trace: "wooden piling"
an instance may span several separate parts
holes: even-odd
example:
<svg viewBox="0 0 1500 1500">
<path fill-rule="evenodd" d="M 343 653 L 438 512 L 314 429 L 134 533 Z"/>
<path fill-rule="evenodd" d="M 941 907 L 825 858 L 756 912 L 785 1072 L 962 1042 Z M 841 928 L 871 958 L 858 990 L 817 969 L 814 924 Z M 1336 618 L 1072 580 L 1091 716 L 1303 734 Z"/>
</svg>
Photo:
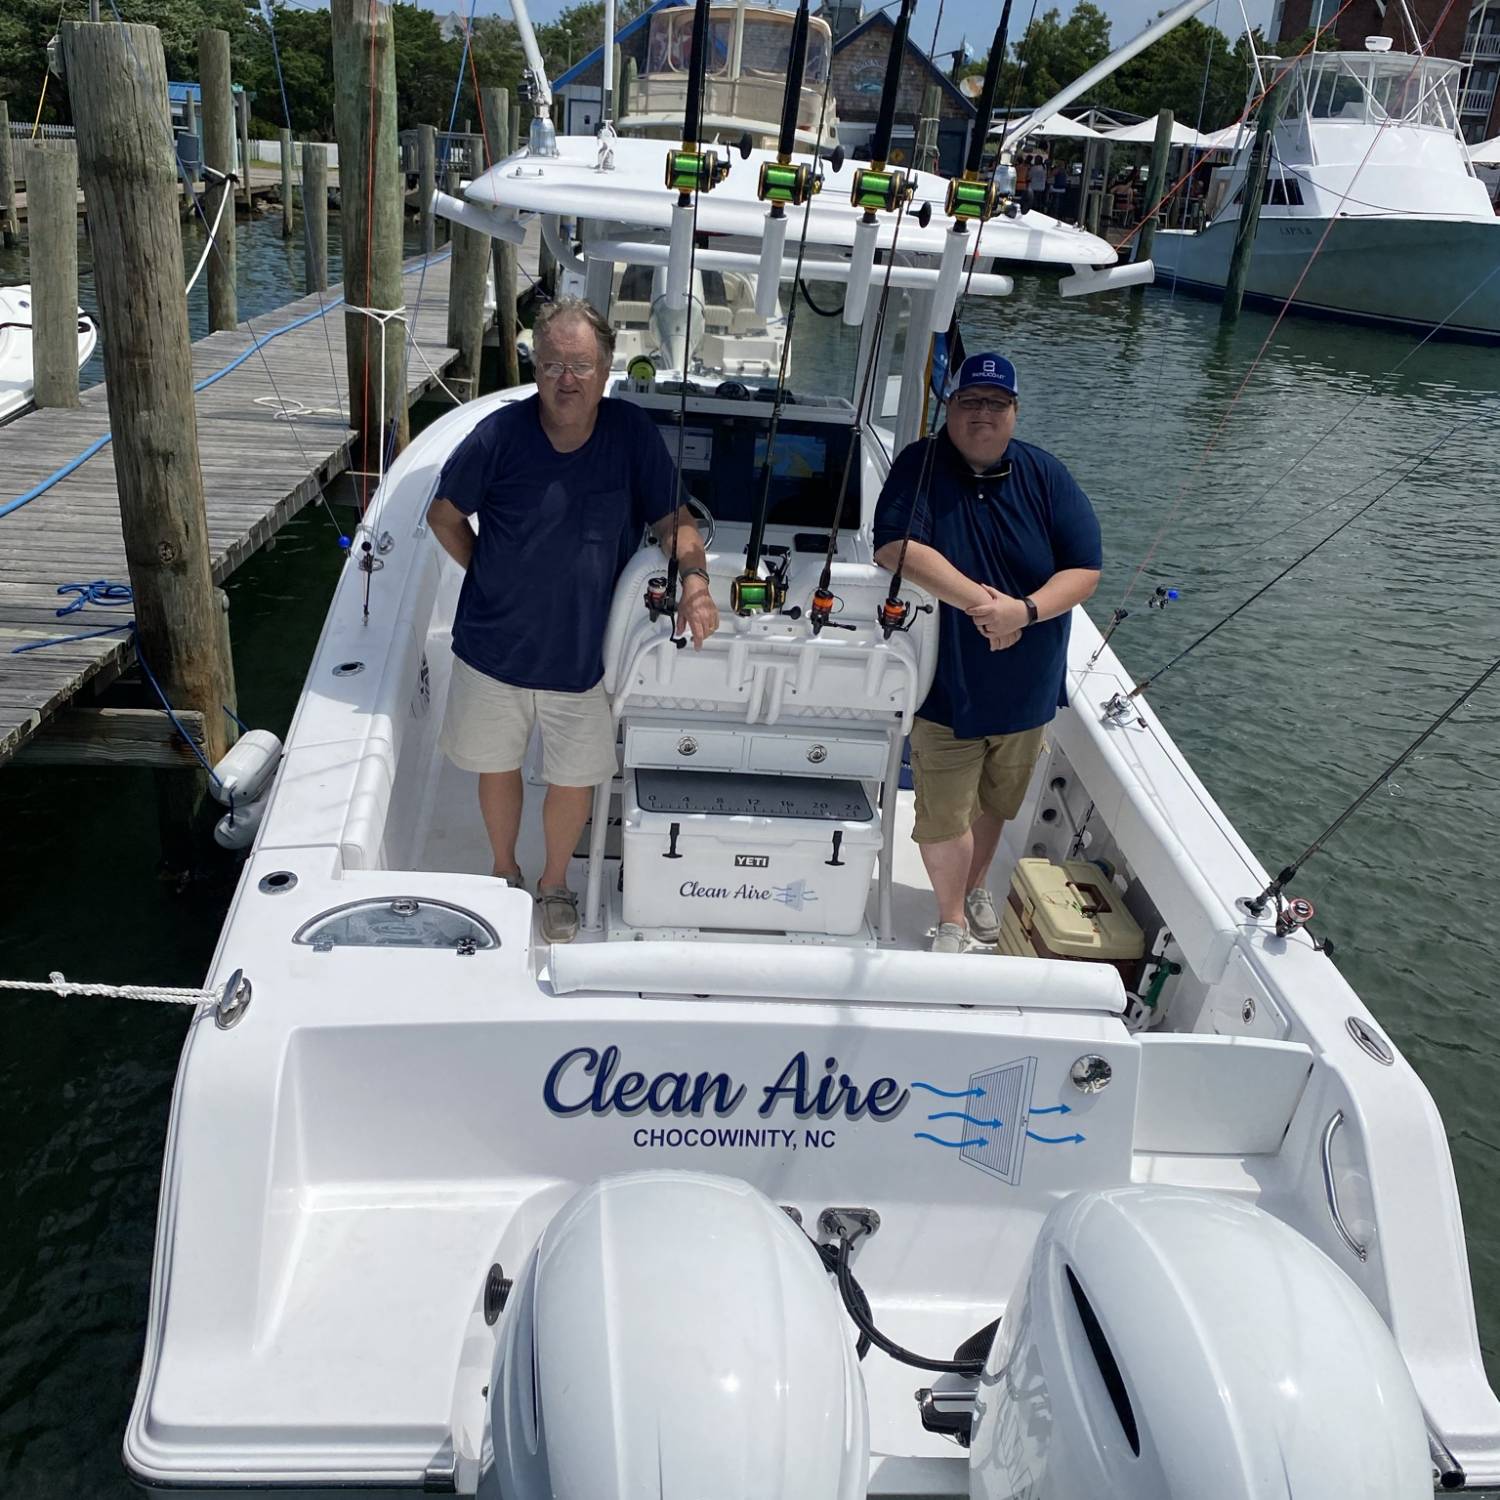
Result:
<svg viewBox="0 0 1500 1500">
<path fill-rule="evenodd" d="M 0 242 L 5 249 L 14 248 L 18 242 L 18 224 L 15 206 L 15 177 L 7 101 L 0 100 Z"/>
<path fill-rule="evenodd" d="M 29 263 L 35 404 L 40 407 L 78 407 L 78 159 L 70 142 L 24 145 L 21 152 L 27 185 Z"/>
<path fill-rule="evenodd" d="M 521 111 L 518 104 L 511 104 L 509 108 L 509 124 L 508 139 L 510 143 L 510 150 L 518 150 L 523 142 L 523 137 L 521 131 Z"/>
<path fill-rule="evenodd" d="M 418 203 L 421 232 L 420 247 L 424 254 L 430 254 L 436 246 L 436 225 L 432 207 L 432 200 L 436 185 L 436 151 L 435 128 L 430 125 L 418 125 Z"/>
<path fill-rule="evenodd" d="M 326 149 L 320 144 L 304 143 L 302 147 L 302 192 L 305 271 L 308 291 L 327 291 L 328 285 L 327 230 L 328 226 L 327 157 Z"/>
<path fill-rule="evenodd" d="M 250 138 L 249 130 L 250 103 L 248 94 L 243 88 L 234 97 L 237 114 L 239 147 L 238 154 L 243 209 L 248 216 L 253 210 L 253 201 L 251 177 Z"/>
<path fill-rule="evenodd" d="M 294 151 L 290 129 L 284 127 L 280 132 L 282 213 L 282 238 L 291 238 L 294 230 Z"/>
<path fill-rule="evenodd" d="M 199 74 L 201 94 L 203 166 L 224 175 L 218 179 L 206 170 L 204 176 L 203 214 L 210 229 L 217 221 L 216 248 L 210 252 L 207 266 L 209 325 L 211 331 L 234 330 L 237 326 L 237 259 L 233 183 L 227 179 L 235 170 L 235 118 L 231 85 L 230 40 L 227 31 L 209 28 L 199 34 Z M 227 194 L 231 199 L 221 212 L 220 206 Z"/>
<path fill-rule="evenodd" d="M 447 343 L 459 351 L 459 359 L 453 369 L 453 378 L 467 382 L 464 390 L 468 400 L 478 395 L 485 317 L 484 307 L 487 288 L 492 238 L 488 233 L 453 223 L 450 230 L 453 256 L 449 285 Z M 480 143 L 477 137 L 470 137 L 469 144 L 477 162 Z"/>
<path fill-rule="evenodd" d="M 1261 104 L 1256 126 L 1256 131 L 1244 177 L 1240 214 L 1226 278 L 1220 321 L 1224 324 L 1236 322 L 1241 310 L 1250 260 L 1254 246 L 1267 177 L 1275 122 L 1280 106 L 1285 78 L 1275 81 Z"/>
<path fill-rule="evenodd" d="M 184 111 L 183 130 L 190 135 L 197 136 L 198 132 L 197 121 L 197 103 L 192 93 L 187 93 L 184 98 Z"/>
<path fill-rule="evenodd" d="M 625 60 L 622 72 L 618 76 L 616 118 L 622 120 L 634 109 L 638 68 L 634 57 Z"/>
<path fill-rule="evenodd" d="M 492 250 L 495 268 L 496 300 L 496 325 L 500 367 L 499 376 L 501 388 L 508 388 L 519 383 L 520 377 L 516 336 L 516 313 L 518 294 L 516 247 L 502 241 L 496 241 Z M 492 87 L 481 89 L 482 108 L 492 164 L 507 157 L 517 147 L 511 124 L 513 115 L 507 88 Z"/>
<path fill-rule="evenodd" d="M 1150 162 L 1144 218 L 1137 240 L 1133 261 L 1143 261 L 1150 258 L 1158 225 L 1158 213 L 1165 189 L 1174 119 L 1172 110 L 1164 109 L 1159 112 Z M 1135 290 L 1143 295 L 1144 286 Z"/>
<path fill-rule="evenodd" d="M 175 162 L 159 126 L 168 84 L 161 38 L 155 27 L 136 24 L 102 26 L 64 21 L 60 29 L 77 137 L 78 168 L 98 242 L 110 251 L 96 258 L 95 274 L 109 365 L 107 392 L 123 536 L 141 656 L 173 706 L 203 714 L 205 755 L 214 763 L 233 743 L 233 679 L 212 579 L 198 441 L 186 301 L 182 292 L 182 255 Z M 163 835 L 181 837 L 205 785 L 199 773 L 160 773 L 177 779 Z"/>
<path fill-rule="evenodd" d="M 404 180 L 401 174 L 397 137 L 393 23 L 390 6 L 361 0 L 332 0 L 331 17 L 347 307 L 390 313 L 403 309 L 402 252 Z M 345 314 L 351 424 L 361 436 L 360 469 L 375 471 L 382 441 L 394 430 L 394 452 L 405 446 L 409 430 L 404 381 L 405 323 L 399 315 L 381 322 L 360 311 Z M 381 426 L 381 390 L 384 394 L 384 432 Z"/>
</svg>

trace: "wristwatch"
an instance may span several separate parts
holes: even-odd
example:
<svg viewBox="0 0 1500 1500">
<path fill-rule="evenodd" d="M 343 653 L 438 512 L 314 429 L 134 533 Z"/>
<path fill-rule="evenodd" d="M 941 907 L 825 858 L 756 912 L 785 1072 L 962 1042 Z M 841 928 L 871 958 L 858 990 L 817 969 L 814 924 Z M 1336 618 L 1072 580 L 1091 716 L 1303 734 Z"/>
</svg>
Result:
<svg viewBox="0 0 1500 1500">
<path fill-rule="evenodd" d="M 1034 601 L 1031 597 L 1025 596 L 1022 601 L 1026 607 L 1027 615 L 1027 625 L 1035 624 L 1038 620 L 1038 610 Z"/>
<path fill-rule="evenodd" d="M 700 567 L 688 567 L 680 570 L 679 577 L 683 580 L 695 576 L 701 578 L 707 586 L 711 584 L 710 576 L 706 568 Z"/>
</svg>

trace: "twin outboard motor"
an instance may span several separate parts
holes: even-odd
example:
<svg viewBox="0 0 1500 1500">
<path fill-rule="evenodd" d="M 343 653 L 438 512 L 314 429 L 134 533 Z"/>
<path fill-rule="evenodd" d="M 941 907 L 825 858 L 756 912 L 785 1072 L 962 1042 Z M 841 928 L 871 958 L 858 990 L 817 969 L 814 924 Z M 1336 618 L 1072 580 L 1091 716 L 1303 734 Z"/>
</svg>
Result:
<svg viewBox="0 0 1500 1500">
<path fill-rule="evenodd" d="M 864 1388 L 839 1299 L 812 1243 L 780 1209 L 746 1183 L 694 1173 L 655 1171 L 604 1178 L 577 1194 L 550 1223 L 510 1294 L 490 1400 L 494 1464 L 480 1484 L 480 1495 L 511 1500 L 856 1500 L 865 1495 L 870 1445 Z"/>
<path fill-rule="evenodd" d="M 1387 1326 L 1355 1284 L 1311 1243 L 1269 1213 L 1224 1195 L 1160 1187 L 1132 1187 L 1073 1195 L 1054 1208 L 1042 1227 L 1028 1274 L 1009 1305 L 980 1383 L 970 1459 L 971 1500 L 1328 1500 L 1339 1495 L 1369 1500 L 1429 1500 L 1434 1488 L 1424 1420 L 1410 1377 Z"/>
</svg>

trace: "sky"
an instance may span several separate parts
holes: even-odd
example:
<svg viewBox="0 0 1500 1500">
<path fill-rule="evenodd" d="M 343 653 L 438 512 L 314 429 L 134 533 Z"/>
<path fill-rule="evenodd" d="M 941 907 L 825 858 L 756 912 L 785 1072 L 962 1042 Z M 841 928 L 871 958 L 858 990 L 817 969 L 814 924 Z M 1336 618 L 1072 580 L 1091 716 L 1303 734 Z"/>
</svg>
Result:
<svg viewBox="0 0 1500 1500">
<path fill-rule="evenodd" d="M 938 29 L 938 50 L 956 47 L 963 38 L 980 54 L 987 50 L 1000 16 L 1000 0 L 917 0 L 911 35 L 924 50 L 930 48 L 941 2 L 942 16 Z M 1095 0 L 1111 21 L 1111 42 L 1117 47 L 1138 33 L 1168 4 L 1170 0 Z M 1198 14 L 1206 22 L 1215 23 L 1233 39 L 1244 30 L 1239 0 L 1209 0 Z M 551 21 L 565 7 L 569 0 L 527 0 L 533 22 Z M 1251 25 L 1268 26 L 1274 0 L 1242 0 Z M 1019 40 L 1031 10 L 1030 0 L 1013 0 L 1011 40 Z M 426 7 L 444 15 L 455 10 L 466 16 L 470 0 L 422 0 Z M 508 0 L 477 0 L 476 14 L 510 15 Z M 1037 0 L 1038 15 L 1054 5 L 1065 17 L 1072 10 L 1072 0 Z M 779 0 L 789 8 L 794 0 Z"/>
</svg>

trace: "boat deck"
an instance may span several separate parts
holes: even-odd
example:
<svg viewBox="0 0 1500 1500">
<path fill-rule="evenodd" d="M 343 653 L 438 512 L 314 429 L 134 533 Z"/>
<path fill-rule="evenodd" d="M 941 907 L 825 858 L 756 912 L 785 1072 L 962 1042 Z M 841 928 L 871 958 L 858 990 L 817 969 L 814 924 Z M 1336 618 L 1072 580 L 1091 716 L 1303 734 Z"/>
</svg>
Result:
<svg viewBox="0 0 1500 1500">
<path fill-rule="evenodd" d="M 15 655 L 17 646 L 121 625 L 125 610 L 91 606 L 59 620 L 57 587 L 70 581 L 127 580 L 106 393 L 103 383 L 83 392 L 79 408 L 33 411 L 0 429 L 0 507 L 46 480 L 102 438 L 107 440 L 96 454 L 27 505 L 0 517 L 0 764 L 11 756 L 88 685 L 109 682 L 129 660 L 124 631 Z M 198 394 L 199 440 L 214 579 L 220 583 L 349 466 L 354 434 L 339 413 L 347 383 L 342 288 L 335 286 L 256 319 L 255 332 L 264 347 Z M 416 344 L 407 366 L 407 399 L 412 402 L 434 387 L 458 356 L 445 337 L 451 258 L 443 251 L 423 271 L 420 259 L 407 263 L 404 287 Z M 249 326 L 212 334 L 192 345 L 194 382 L 217 374 L 256 346 Z M 314 409 L 294 422 L 277 419 L 277 401 Z"/>
</svg>

